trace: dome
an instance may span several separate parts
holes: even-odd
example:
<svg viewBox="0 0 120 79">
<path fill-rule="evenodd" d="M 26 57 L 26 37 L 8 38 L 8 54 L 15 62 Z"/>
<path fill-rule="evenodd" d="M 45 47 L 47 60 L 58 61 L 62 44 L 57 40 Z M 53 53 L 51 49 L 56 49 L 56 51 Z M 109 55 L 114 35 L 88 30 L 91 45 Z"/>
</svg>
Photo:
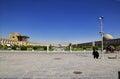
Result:
<svg viewBox="0 0 120 79">
<path fill-rule="evenodd" d="M 102 37 L 106 40 L 113 39 L 113 36 L 109 34 L 106 34 Z"/>
</svg>

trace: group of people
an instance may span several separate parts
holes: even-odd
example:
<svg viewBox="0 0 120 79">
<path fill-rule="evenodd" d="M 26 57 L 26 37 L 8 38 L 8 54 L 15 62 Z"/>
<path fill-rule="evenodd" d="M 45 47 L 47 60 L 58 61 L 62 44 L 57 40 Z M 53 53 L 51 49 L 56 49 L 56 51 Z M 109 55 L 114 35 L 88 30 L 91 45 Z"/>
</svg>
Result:
<svg viewBox="0 0 120 79">
<path fill-rule="evenodd" d="M 94 58 L 94 59 L 98 59 L 99 58 L 99 54 L 97 50 L 95 49 L 93 49 L 93 53 L 92 54 Z"/>
</svg>

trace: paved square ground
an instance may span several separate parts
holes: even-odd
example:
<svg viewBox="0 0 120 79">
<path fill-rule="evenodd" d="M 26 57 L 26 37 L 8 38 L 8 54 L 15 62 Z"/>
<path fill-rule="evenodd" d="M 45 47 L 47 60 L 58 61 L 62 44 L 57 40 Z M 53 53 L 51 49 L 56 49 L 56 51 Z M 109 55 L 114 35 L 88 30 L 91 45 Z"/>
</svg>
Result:
<svg viewBox="0 0 120 79">
<path fill-rule="evenodd" d="M 73 53 L 68 52 L 64 53 L 60 52 L 54 53 L 56 52 L 48 52 L 50 53 L 42 52 L 0 52 L 0 79 L 118 79 L 118 71 L 120 71 L 120 60 L 119 58 L 120 56 L 117 57 L 117 59 L 108 59 L 108 56 L 115 56 L 118 54 L 106 54 L 104 58 L 100 59 L 93 59 L 93 57 L 91 53 L 86 52 L 80 53 L 82 52 L 76 52 L 78 53 L 72 52 Z"/>
</svg>

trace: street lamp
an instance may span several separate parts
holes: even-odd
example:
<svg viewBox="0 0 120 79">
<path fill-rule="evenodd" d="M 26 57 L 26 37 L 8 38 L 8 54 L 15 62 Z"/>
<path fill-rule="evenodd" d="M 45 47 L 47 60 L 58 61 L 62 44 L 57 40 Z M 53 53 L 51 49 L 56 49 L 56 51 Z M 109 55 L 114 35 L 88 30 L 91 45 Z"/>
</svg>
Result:
<svg viewBox="0 0 120 79">
<path fill-rule="evenodd" d="M 103 29 L 103 22 L 102 22 L 104 17 L 102 16 L 99 17 L 100 23 L 100 33 L 102 38 L 101 41 L 101 53 L 103 54 L 103 38 L 104 34 Z M 104 56 L 105 55 L 103 55 L 103 56 Z"/>
</svg>

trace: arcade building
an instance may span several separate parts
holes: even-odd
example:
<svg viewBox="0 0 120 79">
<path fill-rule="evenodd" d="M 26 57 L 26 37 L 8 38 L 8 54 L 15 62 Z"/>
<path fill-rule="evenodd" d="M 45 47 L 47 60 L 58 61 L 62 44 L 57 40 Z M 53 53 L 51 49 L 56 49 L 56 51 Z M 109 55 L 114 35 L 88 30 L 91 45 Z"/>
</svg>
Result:
<svg viewBox="0 0 120 79">
<path fill-rule="evenodd" d="M 13 34 L 9 34 L 9 39 L 1 38 L 0 39 L 0 45 L 5 45 L 9 46 L 14 45 L 12 46 L 16 45 L 20 46 L 24 45 L 26 45 L 24 46 L 29 45 L 29 40 L 28 42 L 29 37 L 27 36 L 22 35 L 18 33 L 11 33 Z"/>
</svg>

